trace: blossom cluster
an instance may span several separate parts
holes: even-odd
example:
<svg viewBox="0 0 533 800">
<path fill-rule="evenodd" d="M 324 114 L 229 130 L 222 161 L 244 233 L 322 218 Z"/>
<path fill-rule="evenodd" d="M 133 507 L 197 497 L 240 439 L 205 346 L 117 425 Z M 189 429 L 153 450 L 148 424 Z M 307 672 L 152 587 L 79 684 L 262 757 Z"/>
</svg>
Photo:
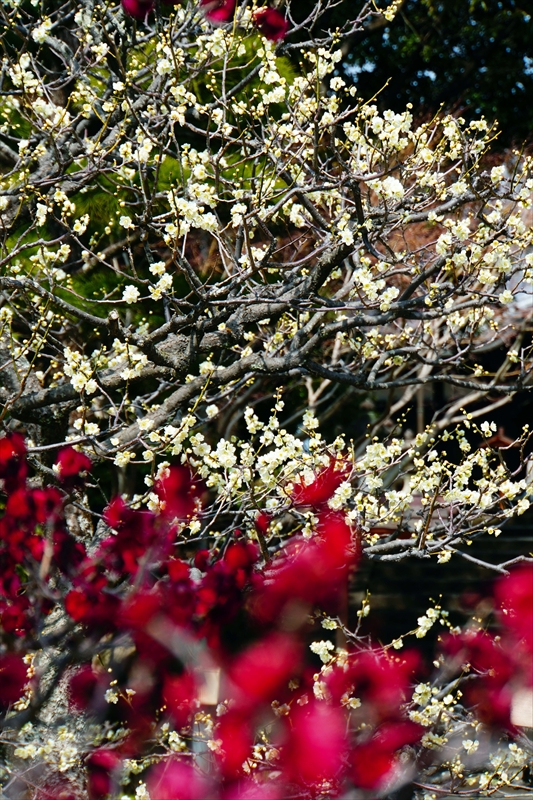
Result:
<svg viewBox="0 0 533 800">
<path fill-rule="evenodd" d="M 285 360 L 275 367 L 287 373 L 296 332 L 309 322 L 316 338 L 332 347 L 332 359 L 313 366 L 313 378 L 354 385 L 362 391 L 397 391 L 405 408 L 414 382 L 438 376 L 451 386 L 487 392 L 490 381 L 484 352 L 500 339 L 507 360 L 528 371 L 530 346 L 519 347 L 512 332 L 531 291 L 531 239 L 527 216 L 531 203 L 531 158 L 517 158 L 516 167 L 501 165 L 485 170 L 481 158 L 493 133 L 486 122 L 446 116 L 419 125 L 411 108 L 399 114 L 362 101 L 336 72 L 342 53 L 336 37 L 318 46 L 302 47 L 296 66 L 287 61 L 272 31 L 284 21 L 275 7 L 252 9 L 223 1 L 170 7 L 169 23 L 156 36 L 148 27 L 143 34 L 154 47 L 131 41 L 126 61 L 115 64 L 96 12 L 78 11 L 73 18 L 77 60 L 88 73 L 75 78 L 67 110 L 52 103 L 54 90 L 39 59 L 57 47 L 54 16 L 36 20 L 32 40 L 38 49 L 5 66 L 13 89 L 1 111 L 1 124 L 17 143 L 12 172 L 1 184 L 0 204 L 7 231 L 15 221 L 17 204 L 32 204 L 32 221 L 5 267 L 11 280 L 30 274 L 40 286 L 18 284 L 19 301 L 52 315 L 47 330 L 33 330 L 22 344 L 40 363 L 46 389 L 67 378 L 79 394 L 95 394 L 106 403 L 89 355 L 117 340 L 139 356 L 131 368 L 118 371 L 122 384 L 154 372 L 152 366 L 176 370 L 177 360 L 165 354 L 169 331 L 157 332 L 161 314 L 179 313 L 184 280 L 196 296 L 209 295 L 209 312 L 200 311 L 197 323 L 201 327 L 199 363 L 209 357 L 223 366 L 240 357 L 243 377 L 260 372 L 263 355 Z M 270 301 L 263 277 L 282 285 L 302 251 L 297 280 L 305 280 L 324 253 L 337 253 L 321 284 L 326 305 L 312 301 L 307 284 L 271 319 L 266 312 L 238 325 L 224 299 L 239 285 L 243 302 Z M 27 176 L 46 167 L 49 149 L 42 134 L 75 138 L 68 181 L 55 177 L 49 189 Z M 112 177 L 113 211 L 102 218 L 93 196 L 102 163 Z M 52 328 L 67 322 L 61 354 L 44 347 Z M 87 339 L 73 341 L 80 305 L 86 304 Z M 85 295 L 85 281 L 104 273 L 111 286 Z M 105 330 L 109 302 L 120 308 L 118 332 Z M 197 376 L 194 363 L 178 362 L 178 377 Z M 211 251 L 208 271 L 192 254 Z M 219 336 L 204 337 L 213 312 Z M 109 136 L 88 134 L 92 124 L 109 128 Z M 145 329 L 143 334 L 124 330 L 129 319 Z M 300 349 L 297 364 L 309 363 L 310 351 Z M 257 42 L 256 27 L 262 25 L 268 37 Z M 56 242 L 52 230 L 58 224 L 64 232 Z M 148 197 L 147 175 L 157 176 Z M 138 4 L 143 19 L 152 5 Z M 235 24 L 215 27 L 210 22 L 227 22 L 235 17 Z M 328 141 L 339 155 L 330 161 Z M 19 132 L 19 115 L 24 119 L 24 139 Z M 319 180 L 308 180 L 318 167 Z M 137 246 L 147 234 L 147 248 Z M 261 130 L 255 139 L 246 131 Z"/>
<path fill-rule="evenodd" d="M 130 797 L 129 791 L 152 800 L 183 796 L 282 798 L 291 790 L 333 798 L 350 786 L 380 795 L 402 785 L 417 769 L 418 750 L 446 741 L 442 710 L 451 711 L 455 700 L 451 689 L 438 701 L 439 694 L 455 669 L 476 679 L 465 683 L 464 696 L 488 730 L 516 733 L 510 714 L 512 690 L 527 685 L 531 651 L 533 571 L 525 567 L 496 585 L 495 600 L 504 640 L 473 630 L 448 636 L 442 643 L 448 657 L 432 686 L 415 683 L 424 671 L 420 657 L 412 650 L 400 656 L 387 648 L 375 648 L 344 629 L 350 645 L 336 648 L 330 640 L 315 641 L 310 648 L 323 663 L 315 674 L 306 647 L 317 613 L 327 631 L 333 629 L 350 573 L 361 558 L 360 531 L 327 505 L 347 475 L 328 466 L 311 484 L 295 483 L 291 493 L 296 507 L 312 506 L 317 517 L 311 538 L 296 536 L 272 558 L 237 529 L 222 547 L 185 556 L 177 544 L 177 530 L 205 501 L 205 488 L 186 466 L 171 466 L 155 487 L 160 501 L 158 513 L 133 509 L 118 497 L 104 509 L 106 535 L 91 548 L 67 529 L 64 507 L 69 496 L 82 490 L 91 465 L 87 457 L 70 447 L 60 452 L 56 464 L 59 487 L 31 488 L 24 441 L 16 434 L 0 439 L 0 471 L 6 502 L 1 531 L 2 586 L 0 710 L 5 731 L 23 729 L 13 740 L 12 757 L 27 763 L 43 758 L 48 765 L 35 799 L 57 790 L 72 798 Z M 64 654 L 55 679 L 66 695 L 71 719 L 85 719 L 84 734 L 64 726 L 47 732 L 47 673 L 42 670 L 58 644 Z M 268 520 L 258 516 L 255 529 L 260 540 Z M 34 709 L 33 722 L 24 724 L 26 709 Z"/>
</svg>

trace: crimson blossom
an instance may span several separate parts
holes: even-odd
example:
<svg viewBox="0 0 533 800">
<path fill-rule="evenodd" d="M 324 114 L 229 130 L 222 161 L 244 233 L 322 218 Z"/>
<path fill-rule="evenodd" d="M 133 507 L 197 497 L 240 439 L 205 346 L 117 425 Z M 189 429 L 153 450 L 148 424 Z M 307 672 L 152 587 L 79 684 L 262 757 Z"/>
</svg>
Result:
<svg viewBox="0 0 533 800">
<path fill-rule="evenodd" d="M 200 0 L 200 5 L 206 17 L 210 22 L 217 23 L 224 23 L 228 22 L 232 19 L 235 12 L 236 4 L 236 0 Z"/>
<path fill-rule="evenodd" d="M 143 0 L 121 0 L 122 8 L 127 15 L 139 21 L 145 21 L 148 16 L 154 7 L 154 2 L 151 0 L 147 0 L 143 2 Z"/>
<path fill-rule="evenodd" d="M 268 7 L 260 9 L 255 12 L 254 19 L 256 25 L 260 32 L 268 39 L 272 41 L 278 41 L 284 39 L 289 29 L 289 24 L 285 17 L 276 9 Z"/>
</svg>

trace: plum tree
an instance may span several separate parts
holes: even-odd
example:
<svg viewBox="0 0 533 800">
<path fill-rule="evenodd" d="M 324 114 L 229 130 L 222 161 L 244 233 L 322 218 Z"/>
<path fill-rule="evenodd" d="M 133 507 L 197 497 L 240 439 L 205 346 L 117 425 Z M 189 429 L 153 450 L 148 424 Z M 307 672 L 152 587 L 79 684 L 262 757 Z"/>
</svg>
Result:
<svg viewBox="0 0 533 800">
<path fill-rule="evenodd" d="M 266 798 L 332 795 L 347 790 L 385 795 L 417 775 L 420 784 L 482 793 L 514 782 L 527 758 L 514 739 L 504 753 L 493 737 L 518 733 L 511 716 L 512 696 L 526 687 L 528 568 L 507 579 L 513 599 L 507 620 L 497 591 L 504 648 L 489 633 L 456 631 L 435 603 L 409 633 L 376 649 L 341 613 L 342 594 L 361 557 L 384 561 L 468 559 L 472 541 L 499 534 L 506 522 L 530 508 L 529 426 L 519 427 L 508 442 L 498 434 L 494 414 L 531 392 L 532 160 L 520 151 L 498 164 L 486 154 L 495 133 L 486 122 L 445 115 L 417 122 L 412 109 L 379 112 L 338 75 L 342 42 L 371 21 L 394 18 L 398 2 L 380 10 L 369 2 L 339 28 L 325 33 L 320 19 L 328 4 L 317 3 L 304 19 L 291 10 L 225 2 L 112 6 L 71 0 L 55 9 L 14 2 L 2 6 L 0 313 L 1 474 L 5 504 L 0 526 L 0 688 L 7 797 L 92 796 Z M 408 636 L 422 638 L 436 622 L 451 630 L 431 683 L 421 682 L 415 656 L 397 654 Z M 310 620 L 344 638 L 314 640 L 309 656 Z M 504 576 L 526 553 L 483 566 Z M 477 691 L 459 688 L 458 674 L 468 662 Z M 431 415 L 423 411 L 424 392 L 433 392 Z M 205 675 L 223 676 L 215 693 Z M 418 402 L 417 433 L 407 431 Z"/>
</svg>

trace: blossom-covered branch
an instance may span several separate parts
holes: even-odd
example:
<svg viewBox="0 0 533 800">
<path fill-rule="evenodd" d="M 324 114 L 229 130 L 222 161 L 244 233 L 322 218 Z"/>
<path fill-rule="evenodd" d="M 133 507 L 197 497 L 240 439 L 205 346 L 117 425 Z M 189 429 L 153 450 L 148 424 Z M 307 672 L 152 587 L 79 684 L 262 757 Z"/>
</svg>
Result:
<svg viewBox="0 0 533 800">
<path fill-rule="evenodd" d="M 0 710 L 7 767 L 0 779 L 7 797 L 111 797 L 279 800 L 283 797 L 384 796 L 411 781 L 414 791 L 492 791 L 492 786 L 516 785 L 513 770 L 525 762 L 512 712 L 514 694 L 527 689 L 524 663 L 531 644 L 524 626 L 532 559 L 527 552 L 490 561 L 468 551 L 472 541 L 501 534 L 507 522 L 529 510 L 533 491 L 529 426 L 501 433 L 493 414 L 532 391 L 531 288 L 533 280 L 532 157 L 520 152 L 498 159 L 487 155 L 494 132 L 485 120 L 380 111 L 337 75 L 344 37 L 393 17 L 402 4 L 361 3 L 339 30 L 324 30 L 337 0 L 313 5 L 305 19 L 292 7 L 221 0 L 175 3 L 123 0 L 120 5 L 68 0 L 56 8 L 6 1 L 0 10 L 3 59 L 0 75 L 0 490 Z M 466 559 L 499 573 L 514 598 L 507 617 L 500 587 L 493 605 L 505 648 L 481 628 L 462 634 L 434 604 L 410 632 L 378 648 L 360 632 L 368 601 L 351 627 L 341 608 L 349 581 L 362 558 L 390 562 Z M 450 631 L 430 679 L 416 656 L 397 654 L 407 637 L 422 638 L 437 622 Z M 463 776 L 464 763 L 483 765 L 501 756 L 500 736 L 514 736 L 495 777 Z M 423 406 L 428 392 L 436 397 L 431 414 Z"/>
</svg>

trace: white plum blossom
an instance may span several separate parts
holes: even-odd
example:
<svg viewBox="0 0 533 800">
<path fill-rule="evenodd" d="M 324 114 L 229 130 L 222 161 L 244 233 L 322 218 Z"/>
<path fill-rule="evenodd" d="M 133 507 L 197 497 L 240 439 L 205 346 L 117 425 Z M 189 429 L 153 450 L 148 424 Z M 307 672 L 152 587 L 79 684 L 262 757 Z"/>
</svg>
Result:
<svg viewBox="0 0 533 800">
<path fill-rule="evenodd" d="M 149 287 L 149 291 L 151 296 L 153 300 L 158 300 L 166 293 L 171 289 L 172 285 L 172 276 L 165 273 L 161 277 L 155 286 Z"/>
<path fill-rule="evenodd" d="M 113 463 L 119 467 L 124 467 L 134 458 L 135 454 L 130 451 L 123 451 L 116 454 L 115 458 Z"/>
<path fill-rule="evenodd" d="M 332 656 L 331 651 L 335 650 L 333 643 L 327 640 L 320 641 L 311 643 L 310 648 L 311 651 L 319 656 L 323 663 L 327 664 L 331 660 Z"/>
<path fill-rule="evenodd" d="M 377 180 L 369 181 L 368 184 L 377 194 L 385 199 L 401 200 L 405 194 L 405 190 L 403 184 L 398 179 L 393 176 L 388 176 L 381 180 Z"/>
<path fill-rule="evenodd" d="M 128 304 L 133 304 L 137 302 L 140 296 L 138 288 L 130 284 L 125 287 L 123 291 L 122 300 Z"/>
<path fill-rule="evenodd" d="M 32 37 L 37 43 L 42 44 L 46 39 L 51 30 L 52 26 L 52 21 L 47 16 L 37 27 L 32 30 Z"/>
</svg>

